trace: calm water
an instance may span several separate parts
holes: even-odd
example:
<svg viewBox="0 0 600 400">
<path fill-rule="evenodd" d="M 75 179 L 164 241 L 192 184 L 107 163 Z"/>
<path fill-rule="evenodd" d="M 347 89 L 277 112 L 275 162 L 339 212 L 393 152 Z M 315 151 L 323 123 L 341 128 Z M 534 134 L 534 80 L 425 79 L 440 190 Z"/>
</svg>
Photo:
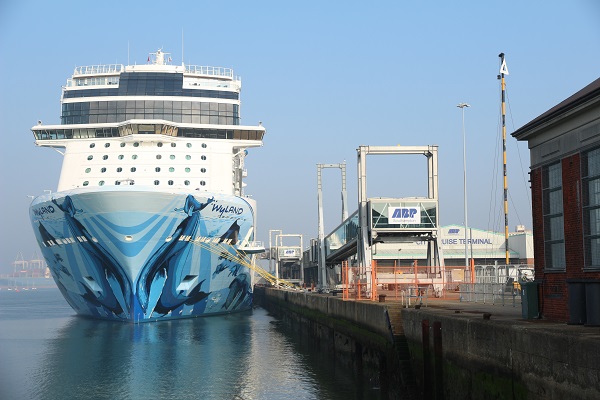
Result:
<svg viewBox="0 0 600 400">
<path fill-rule="evenodd" d="M 379 399 L 379 391 L 366 382 L 361 382 L 348 371 L 336 366 L 326 355 L 303 344 L 276 319 L 260 307 L 250 312 L 233 315 L 137 325 L 91 320 L 77 317 L 56 289 L 42 289 L 17 292 L 2 289 L 0 293 L 0 399 L 230 399 L 234 400 L 269 399 Z"/>
</svg>

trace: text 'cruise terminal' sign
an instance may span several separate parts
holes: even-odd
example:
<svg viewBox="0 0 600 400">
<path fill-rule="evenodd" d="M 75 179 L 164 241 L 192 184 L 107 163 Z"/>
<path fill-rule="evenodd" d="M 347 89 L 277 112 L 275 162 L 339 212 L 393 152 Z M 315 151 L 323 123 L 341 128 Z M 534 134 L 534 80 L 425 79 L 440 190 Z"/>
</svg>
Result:
<svg viewBox="0 0 600 400">
<path fill-rule="evenodd" d="M 388 207 L 388 224 L 421 224 L 421 215 L 420 208 L 414 207 Z"/>
</svg>

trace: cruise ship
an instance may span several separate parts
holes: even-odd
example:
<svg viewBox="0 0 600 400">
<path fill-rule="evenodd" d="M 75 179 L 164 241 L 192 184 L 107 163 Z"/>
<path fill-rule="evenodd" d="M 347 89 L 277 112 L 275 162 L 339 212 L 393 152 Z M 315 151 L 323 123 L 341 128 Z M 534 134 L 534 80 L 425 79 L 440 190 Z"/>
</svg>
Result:
<svg viewBox="0 0 600 400">
<path fill-rule="evenodd" d="M 150 54 L 146 64 L 124 66 L 119 64 L 77 67 L 62 89 L 60 125 L 45 125 L 40 121 L 32 129 L 36 145 L 51 148 L 62 154 L 63 160 L 57 191 L 34 198 L 30 207 L 30 218 L 36 238 L 53 277 L 66 300 L 78 314 L 94 318 L 138 322 L 222 314 L 246 310 L 252 306 L 252 266 L 254 254 L 264 250 L 255 240 L 256 203 L 244 193 L 246 171 L 244 163 L 249 148 L 262 146 L 265 129 L 260 122 L 257 126 L 240 126 L 240 99 L 241 81 L 230 68 L 190 65 L 173 65 L 169 54 L 159 50 Z"/>
</svg>

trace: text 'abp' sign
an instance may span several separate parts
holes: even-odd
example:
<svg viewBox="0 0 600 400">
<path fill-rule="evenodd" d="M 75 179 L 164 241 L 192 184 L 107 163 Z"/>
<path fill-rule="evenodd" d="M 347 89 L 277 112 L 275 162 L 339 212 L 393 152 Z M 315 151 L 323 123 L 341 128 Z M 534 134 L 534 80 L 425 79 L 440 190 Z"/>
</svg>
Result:
<svg viewBox="0 0 600 400">
<path fill-rule="evenodd" d="M 420 224 L 421 220 L 420 209 L 416 207 L 388 207 L 388 224 Z"/>
</svg>

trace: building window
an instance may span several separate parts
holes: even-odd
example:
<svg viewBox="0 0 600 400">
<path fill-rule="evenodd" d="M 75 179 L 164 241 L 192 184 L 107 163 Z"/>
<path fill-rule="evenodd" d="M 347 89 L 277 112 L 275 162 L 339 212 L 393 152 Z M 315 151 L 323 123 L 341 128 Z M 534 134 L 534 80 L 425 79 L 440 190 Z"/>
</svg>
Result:
<svg viewBox="0 0 600 400">
<path fill-rule="evenodd" d="M 585 268 L 600 269 L 600 148 L 584 153 L 582 159 L 583 223 L 583 230 L 585 257 Z"/>
<path fill-rule="evenodd" d="M 562 172 L 561 162 L 549 165 L 543 168 L 542 197 L 543 202 L 544 226 L 545 266 L 546 271 L 551 271 L 556 270 L 561 271 L 565 271 L 565 262 L 563 210 Z"/>
</svg>

